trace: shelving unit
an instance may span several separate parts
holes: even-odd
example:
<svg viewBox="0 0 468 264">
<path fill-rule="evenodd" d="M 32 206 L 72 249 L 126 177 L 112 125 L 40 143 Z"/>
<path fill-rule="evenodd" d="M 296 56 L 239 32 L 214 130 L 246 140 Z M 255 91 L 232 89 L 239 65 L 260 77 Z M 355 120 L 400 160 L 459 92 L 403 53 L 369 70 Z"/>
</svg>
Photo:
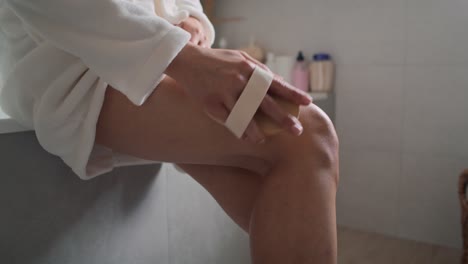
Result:
<svg viewBox="0 0 468 264">
<path fill-rule="evenodd" d="M 336 95 L 333 90 L 330 92 L 309 92 L 313 99 L 313 103 L 320 108 L 330 117 L 333 122 L 335 122 L 335 116 L 336 110 L 335 106 L 336 102 Z"/>
</svg>

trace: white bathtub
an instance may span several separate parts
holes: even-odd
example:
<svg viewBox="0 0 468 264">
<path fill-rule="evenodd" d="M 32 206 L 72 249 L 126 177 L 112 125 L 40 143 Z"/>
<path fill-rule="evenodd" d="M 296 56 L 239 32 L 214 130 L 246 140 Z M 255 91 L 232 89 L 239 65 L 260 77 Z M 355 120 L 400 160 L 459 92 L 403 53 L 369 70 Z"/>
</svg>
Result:
<svg viewBox="0 0 468 264">
<path fill-rule="evenodd" d="M 71 264 L 87 263 L 91 264 L 122 263 L 147 264 L 173 264 L 188 263 L 195 264 L 218 263 L 228 264 L 249 263 L 248 236 L 233 223 L 205 190 L 189 176 L 179 172 L 170 164 L 123 167 L 89 181 L 82 181 L 58 158 L 46 152 L 38 143 L 34 132 L 24 128 L 0 111 L 0 207 L 3 213 L 0 219 L 0 263 Z"/>
<path fill-rule="evenodd" d="M 19 132 L 29 131 L 31 129 L 25 128 L 19 124 L 14 120 L 6 114 L 0 109 L 0 134 L 12 133 Z"/>
</svg>

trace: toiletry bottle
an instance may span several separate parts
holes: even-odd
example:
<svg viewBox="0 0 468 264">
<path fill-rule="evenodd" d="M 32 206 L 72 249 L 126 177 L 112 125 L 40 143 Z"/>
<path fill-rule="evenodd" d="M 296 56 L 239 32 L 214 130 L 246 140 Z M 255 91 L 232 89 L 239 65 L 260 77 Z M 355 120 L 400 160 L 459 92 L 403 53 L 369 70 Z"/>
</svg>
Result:
<svg viewBox="0 0 468 264">
<path fill-rule="evenodd" d="M 284 79 L 284 81 L 288 83 L 292 83 L 292 74 L 293 70 L 296 60 L 297 59 L 293 56 L 279 55 L 281 56 L 276 56 L 275 61 L 275 72 Z"/>
<path fill-rule="evenodd" d="M 265 60 L 265 52 L 257 43 L 255 39 L 252 35 L 249 45 L 246 47 L 240 49 L 245 52 L 255 59 L 261 62 L 264 62 Z"/>
<path fill-rule="evenodd" d="M 275 54 L 271 52 L 268 52 L 266 57 L 266 61 L 265 64 L 271 71 L 276 73 L 277 72 L 276 65 L 276 61 Z"/>
<path fill-rule="evenodd" d="M 311 91 L 314 92 L 328 93 L 331 92 L 333 86 L 334 72 L 334 65 L 330 55 L 325 53 L 318 53 L 313 56 L 313 60 L 310 66 L 311 86 Z"/>
<path fill-rule="evenodd" d="M 303 91 L 308 92 L 309 90 L 309 71 L 307 63 L 302 52 L 299 52 L 298 56 L 297 57 L 296 62 L 293 68 L 292 77 L 292 84 L 297 88 Z"/>
<path fill-rule="evenodd" d="M 228 47 L 228 42 L 226 38 L 222 37 L 221 37 L 219 41 L 218 45 L 220 49 L 227 49 Z"/>
</svg>

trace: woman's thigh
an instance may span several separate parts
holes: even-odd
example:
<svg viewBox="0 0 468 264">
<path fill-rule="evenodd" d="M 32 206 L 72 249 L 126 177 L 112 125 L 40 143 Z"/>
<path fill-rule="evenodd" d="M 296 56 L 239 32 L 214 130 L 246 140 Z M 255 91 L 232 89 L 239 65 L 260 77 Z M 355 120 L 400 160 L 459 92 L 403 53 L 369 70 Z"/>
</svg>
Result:
<svg viewBox="0 0 468 264">
<path fill-rule="evenodd" d="M 110 148 L 116 151 L 128 154 L 145 159 L 175 163 L 232 166 L 260 172 L 266 170 L 274 158 L 274 144 L 270 142 L 263 144 L 254 144 L 235 138 L 226 128 L 207 117 L 200 106 L 189 98 L 173 79 L 166 77 L 142 106 L 135 106 L 121 93 L 111 87 L 107 89 L 104 102 L 97 125 L 96 143 Z"/>
</svg>

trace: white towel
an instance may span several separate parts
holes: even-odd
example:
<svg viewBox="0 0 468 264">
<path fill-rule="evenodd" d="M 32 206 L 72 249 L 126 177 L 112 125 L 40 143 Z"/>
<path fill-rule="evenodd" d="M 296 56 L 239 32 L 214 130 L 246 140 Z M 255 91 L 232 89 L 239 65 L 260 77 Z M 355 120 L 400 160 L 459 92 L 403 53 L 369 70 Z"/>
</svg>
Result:
<svg viewBox="0 0 468 264">
<path fill-rule="evenodd" d="M 49 152 L 62 158 L 81 179 L 89 179 L 107 172 L 118 166 L 154 163 L 114 152 L 94 143 L 96 124 L 104 99 L 105 90 L 111 85 L 127 96 L 135 105 L 142 105 L 163 77 L 163 73 L 169 64 L 190 39 L 190 34 L 172 24 L 190 15 L 199 18 L 205 26 L 212 43 L 214 38 L 214 30 L 197 1 L 176 1 L 160 0 L 165 4 L 158 6 L 151 0 L 1 0 L 0 5 L 0 49 L 1 75 L 5 76 L 5 83 L 0 95 L 0 105 L 4 111 L 23 125 L 35 130 L 39 143 Z"/>
</svg>

